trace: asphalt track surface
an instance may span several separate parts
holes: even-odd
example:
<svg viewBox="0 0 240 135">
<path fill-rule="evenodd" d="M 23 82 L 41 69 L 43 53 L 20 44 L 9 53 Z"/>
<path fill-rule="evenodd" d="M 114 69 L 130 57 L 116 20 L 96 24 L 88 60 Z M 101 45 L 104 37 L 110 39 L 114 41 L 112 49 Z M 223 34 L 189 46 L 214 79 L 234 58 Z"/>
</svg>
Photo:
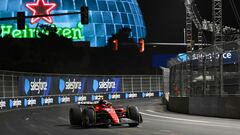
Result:
<svg viewBox="0 0 240 135">
<path fill-rule="evenodd" d="M 166 111 L 164 106 L 160 104 L 160 99 L 146 99 L 144 100 L 140 100 L 128 102 L 118 101 L 113 104 L 133 105 L 137 105 L 142 114 L 144 122 L 139 127 L 135 128 L 130 128 L 126 125 L 120 126 L 116 126 L 108 128 L 104 128 L 96 127 L 88 129 L 84 129 L 77 127 L 71 127 L 69 123 L 68 116 L 68 112 L 71 105 L 66 105 L 44 108 L 33 109 L 13 111 L 11 112 L 0 113 L 0 135 L 82 135 L 148 135 L 240 135 L 240 119 L 231 119 L 217 118 L 197 116 L 193 116 L 181 114 L 174 113 Z"/>
</svg>

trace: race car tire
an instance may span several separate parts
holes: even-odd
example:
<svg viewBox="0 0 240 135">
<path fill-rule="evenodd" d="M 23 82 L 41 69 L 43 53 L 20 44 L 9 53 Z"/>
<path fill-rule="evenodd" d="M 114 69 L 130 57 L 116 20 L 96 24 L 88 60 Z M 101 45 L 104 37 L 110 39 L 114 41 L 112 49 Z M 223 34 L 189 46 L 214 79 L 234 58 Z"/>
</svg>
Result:
<svg viewBox="0 0 240 135">
<path fill-rule="evenodd" d="M 78 107 L 73 107 L 75 108 L 70 108 L 69 115 L 70 124 L 74 126 L 74 125 L 77 126 L 82 126 L 82 108 Z"/>
<path fill-rule="evenodd" d="M 140 119 L 139 123 L 143 123 L 142 115 L 140 113 Z"/>
<path fill-rule="evenodd" d="M 82 117 L 82 127 L 85 128 L 89 128 L 89 127 L 94 125 L 96 121 L 96 116 L 94 110 L 91 108 L 86 108 L 83 110 Z"/>
<path fill-rule="evenodd" d="M 141 121 L 141 114 L 139 112 L 137 107 L 135 106 L 129 106 L 127 109 L 127 117 L 132 120 L 136 121 L 138 123 L 129 123 L 129 126 L 132 127 L 137 127 Z"/>
</svg>

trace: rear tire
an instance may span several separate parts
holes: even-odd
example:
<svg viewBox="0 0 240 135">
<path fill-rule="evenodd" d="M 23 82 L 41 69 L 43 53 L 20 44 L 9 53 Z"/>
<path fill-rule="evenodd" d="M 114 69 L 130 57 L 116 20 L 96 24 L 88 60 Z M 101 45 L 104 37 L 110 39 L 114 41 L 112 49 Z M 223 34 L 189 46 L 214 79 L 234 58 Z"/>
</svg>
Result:
<svg viewBox="0 0 240 135">
<path fill-rule="evenodd" d="M 89 127 L 94 125 L 96 120 L 96 116 L 94 110 L 90 108 L 86 108 L 83 110 L 82 117 L 82 126 L 85 128 L 89 128 Z"/>
<path fill-rule="evenodd" d="M 141 121 L 141 115 L 138 110 L 136 106 L 129 106 L 127 109 L 127 117 L 132 120 L 136 121 L 138 123 L 129 123 L 129 126 L 132 127 L 137 127 Z"/>
<path fill-rule="evenodd" d="M 82 126 L 82 108 L 78 107 L 74 107 L 76 108 L 71 108 L 69 112 L 69 116 L 70 124 L 73 126 Z"/>
</svg>

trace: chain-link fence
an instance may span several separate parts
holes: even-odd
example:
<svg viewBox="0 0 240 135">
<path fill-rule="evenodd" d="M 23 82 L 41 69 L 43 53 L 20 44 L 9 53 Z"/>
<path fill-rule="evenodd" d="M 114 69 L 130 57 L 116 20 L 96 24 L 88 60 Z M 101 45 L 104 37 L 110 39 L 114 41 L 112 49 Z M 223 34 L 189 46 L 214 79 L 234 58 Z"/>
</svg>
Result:
<svg viewBox="0 0 240 135">
<path fill-rule="evenodd" d="M 239 41 L 237 42 L 232 42 L 219 46 L 213 46 L 205 48 L 201 50 L 195 51 L 191 55 L 183 54 L 177 58 L 169 60 L 170 72 L 170 90 L 171 96 L 235 96 L 240 95 L 240 65 L 239 67 L 240 59 L 240 45 Z"/>
<path fill-rule="evenodd" d="M 28 86 L 24 86 L 26 85 L 20 83 L 27 83 L 23 81 L 20 80 L 24 77 L 28 77 L 26 78 L 32 77 L 41 78 L 45 77 L 68 78 L 73 78 L 77 80 L 77 78 L 86 78 L 86 80 L 89 78 L 93 79 L 94 78 L 105 78 L 103 79 L 110 78 L 118 78 L 121 86 L 121 92 L 144 92 L 159 91 L 163 91 L 164 89 L 164 84 L 163 77 L 159 75 L 130 75 L 124 76 L 118 75 L 120 76 L 100 75 L 83 75 L 63 74 L 48 74 L 28 73 L 15 72 L 5 71 L 0 71 L 0 97 L 15 97 L 22 96 L 20 91 L 24 91 Z M 61 89 L 59 88 L 54 88 L 57 89 Z M 85 82 L 87 83 L 90 81 Z"/>
</svg>

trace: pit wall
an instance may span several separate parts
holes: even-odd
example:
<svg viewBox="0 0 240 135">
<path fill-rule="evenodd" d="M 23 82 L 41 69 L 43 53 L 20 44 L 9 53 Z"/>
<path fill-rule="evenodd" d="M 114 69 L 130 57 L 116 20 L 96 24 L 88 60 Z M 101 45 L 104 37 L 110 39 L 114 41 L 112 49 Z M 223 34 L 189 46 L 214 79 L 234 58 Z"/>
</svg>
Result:
<svg viewBox="0 0 240 135">
<path fill-rule="evenodd" d="M 234 118 L 240 118 L 240 107 L 239 109 L 240 103 L 240 98 L 238 97 L 170 97 L 169 100 L 168 106 L 168 110 L 175 112 L 188 114 L 197 115 L 208 116 L 215 117 Z"/>
</svg>

